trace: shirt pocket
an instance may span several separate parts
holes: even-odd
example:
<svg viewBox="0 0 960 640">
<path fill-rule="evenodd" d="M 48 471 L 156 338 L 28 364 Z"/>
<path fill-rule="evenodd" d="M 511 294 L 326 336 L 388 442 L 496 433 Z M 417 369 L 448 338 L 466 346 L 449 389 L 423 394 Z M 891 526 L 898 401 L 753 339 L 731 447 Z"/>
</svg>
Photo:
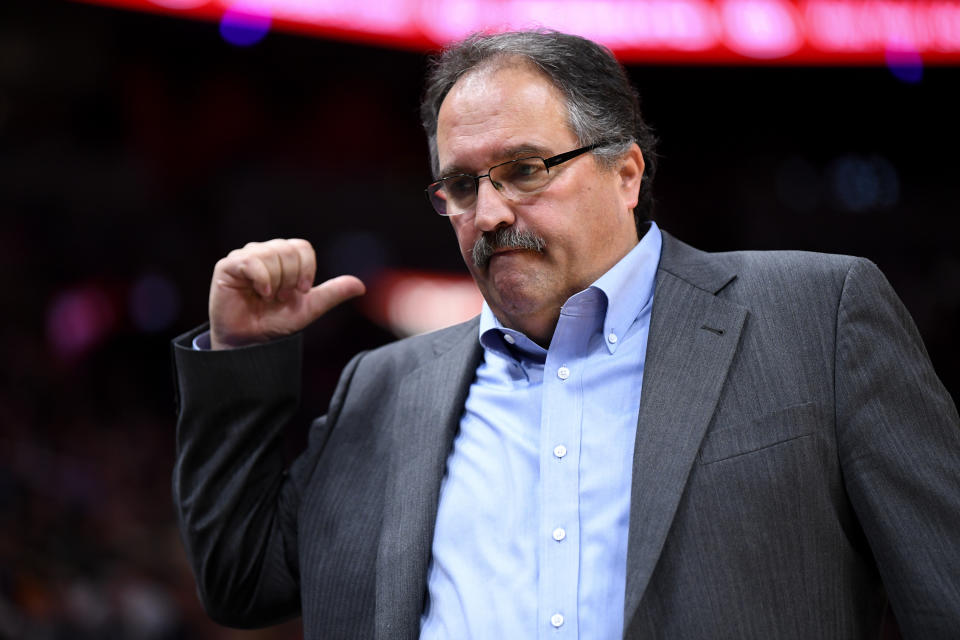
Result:
<svg viewBox="0 0 960 640">
<path fill-rule="evenodd" d="M 766 414 L 745 425 L 738 425 L 727 427 L 708 433 L 701 447 L 700 458 L 702 464 L 708 464 L 755 452 L 810 435 L 815 431 L 818 421 L 818 405 L 813 401 L 789 406 Z"/>
</svg>

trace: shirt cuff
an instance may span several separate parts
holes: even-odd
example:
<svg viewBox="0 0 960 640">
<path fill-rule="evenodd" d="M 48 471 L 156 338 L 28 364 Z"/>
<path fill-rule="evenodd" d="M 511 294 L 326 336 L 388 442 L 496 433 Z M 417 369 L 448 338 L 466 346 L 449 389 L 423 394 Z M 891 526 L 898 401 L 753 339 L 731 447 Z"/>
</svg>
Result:
<svg viewBox="0 0 960 640">
<path fill-rule="evenodd" d="M 200 351 L 211 350 L 210 337 L 210 331 L 204 331 L 196 336 L 193 340 L 192 343 L 193 350 Z"/>
</svg>

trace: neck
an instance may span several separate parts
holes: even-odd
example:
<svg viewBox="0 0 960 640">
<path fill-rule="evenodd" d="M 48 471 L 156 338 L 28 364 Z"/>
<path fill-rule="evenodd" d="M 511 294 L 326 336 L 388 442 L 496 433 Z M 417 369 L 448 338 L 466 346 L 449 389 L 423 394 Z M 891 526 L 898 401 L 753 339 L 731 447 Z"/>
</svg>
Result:
<svg viewBox="0 0 960 640">
<path fill-rule="evenodd" d="M 559 319 L 560 310 L 556 308 L 556 312 L 546 317 L 524 318 L 519 323 L 510 318 L 501 318 L 501 323 L 506 327 L 520 331 L 537 344 L 545 349 L 549 348 L 551 341 Z"/>
</svg>

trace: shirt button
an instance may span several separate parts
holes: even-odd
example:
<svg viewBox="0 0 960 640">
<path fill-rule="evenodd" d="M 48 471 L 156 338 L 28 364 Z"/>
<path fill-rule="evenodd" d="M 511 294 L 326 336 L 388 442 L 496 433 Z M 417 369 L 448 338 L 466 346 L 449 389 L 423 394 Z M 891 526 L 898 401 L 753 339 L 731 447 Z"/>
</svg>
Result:
<svg viewBox="0 0 960 640">
<path fill-rule="evenodd" d="M 558 458 L 562 458 L 566 455 L 567 451 L 566 447 L 563 445 L 557 445 L 553 451 L 554 455 Z"/>
<path fill-rule="evenodd" d="M 563 625 L 564 621 L 563 614 L 556 613 L 551 616 L 550 621 L 552 626 L 558 628 Z"/>
<path fill-rule="evenodd" d="M 503 336 L 504 340 L 508 343 L 512 345 L 515 344 L 515 339 L 512 335 L 504 333 Z"/>
<path fill-rule="evenodd" d="M 570 369 L 565 366 L 561 366 L 557 372 L 558 377 L 562 380 L 568 379 L 570 375 Z"/>
<path fill-rule="evenodd" d="M 608 336 L 608 341 L 612 344 L 616 344 L 618 340 L 618 336 L 614 333 L 611 332 Z"/>
<path fill-rule="evenodd" d="M 558 527 L 552 531 L 552 535 L 553 539 L 558 542 L 564 540 L 566 536 L 566 532 L 562 527 Z"/>
</svg>

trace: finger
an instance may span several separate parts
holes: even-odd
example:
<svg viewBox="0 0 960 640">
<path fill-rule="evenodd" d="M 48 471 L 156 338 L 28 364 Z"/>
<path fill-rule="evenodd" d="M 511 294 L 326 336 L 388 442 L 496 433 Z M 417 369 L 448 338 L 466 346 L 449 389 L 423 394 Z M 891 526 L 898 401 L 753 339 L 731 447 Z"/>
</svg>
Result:
<svg viewBox="0 0 960 640">
<path fill-rule="evenodd" d="M 268 288 L 265 297 L 273 297 L 279 291 L 282 278 L 282 264 L 279 256 L 274 251 L 264 250 L 252 258 L 250 262 L 262 264 L 268 275 Z"/>
<path fill-rule="evenodd" d="M 307 295 L 308 307 L 311 317 L 311 321 L 315 320 L 334 307 L 351 298 L 364 294 L 366 290 L 364 283 L 354 276 L 344 275 L 326 281 L 312 288 Z"/>
<path fill-rule="evenodd" d="M 284 241 L 277 254 L 280 261 L 280 267 L 281 271 L 280 275 L 279 290 L 284 291 L 291 291 L 297 287 L 300 279 L 300 255 L 295 246 L 286 241 Z"/>
<path fill-rule="evenodd" d="M 307 293 L 313 285 L 316 271 L 316 256 L 312 246 L 308 241 L 301 239 L 291 239 L 290 243 L 295 247 L 299 254 L 300 260 L 300 278 L 296 288 L 302 293 Z"/>
<path fill-rule="evenodd" d="M 258 294 L 264 297 L 268 297 L 272 294 L 270 274 L 263 261 L 251 255 L 241 256 L 232 255 L 222 261 L 222 272 L 225 278 L 218 278 L 218 284 L 234 288 L 251 288 Z"/>
</svg>

